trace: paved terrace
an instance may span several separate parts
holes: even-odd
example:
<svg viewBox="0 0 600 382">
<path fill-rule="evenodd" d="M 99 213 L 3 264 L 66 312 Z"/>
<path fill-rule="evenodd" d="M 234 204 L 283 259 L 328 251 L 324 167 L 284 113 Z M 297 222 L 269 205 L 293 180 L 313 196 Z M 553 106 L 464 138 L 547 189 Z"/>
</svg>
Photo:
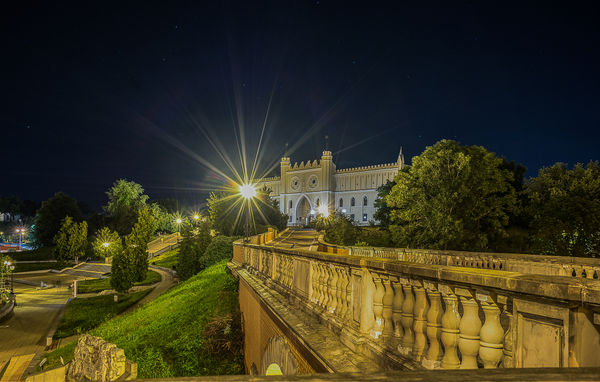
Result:
<svg viewBox="0 0 600 382">
<path fill-rule="evenodd" d="M 265 375 L 267 369 L 275 366 L 288 375 L 330 372 L 344 373 L 357 371 L 375 373 L 390 370 L 434 370 L 499 368 L 515 370 L 486 374 L 464 374 L 493 376 L 493 380 L 524 380 L 523 368 L 600 367 L 600 283 L 586 271 L 583 275 L 556 275 L 557 269 L 568 269 L 578 264 L 591 271 L 600 268 L 599 260 L 585 259 L 580 263 L 571 259 L 553 258 L 551 263 L 531 255 L 458 253 L 454 252 L 390 249 L 383 251 L 368 248 L 357 256 L 351 248 L 331 246 L 321 240 L 316 247 L 313 242 L 317 232 L 290 229 L 277 236 L 273 232 L 253 237 L 250 243 L 236 242 L 230 267 L 240 280 L 240 304 L 244 316 L 246 369 L 250 373 Z M 539 379 L 529 370 L 527 380 L 569 380 L 569 372 L 545 369 Z M 574 379 L 584 380 L 594 373 L 600 379 L 600 369 L 589 369 Z M 445 380 L 445 375 L 474 380 L 457 372 L 437 375 L 436 380 Z M 422 376 L 429 374 L 409 374 L 420 380 L 433 380 Z M 391 374 L 376 374 L 385 380 Z M 348 380 L 362 380 L 349 374 Z"/>
</svg>

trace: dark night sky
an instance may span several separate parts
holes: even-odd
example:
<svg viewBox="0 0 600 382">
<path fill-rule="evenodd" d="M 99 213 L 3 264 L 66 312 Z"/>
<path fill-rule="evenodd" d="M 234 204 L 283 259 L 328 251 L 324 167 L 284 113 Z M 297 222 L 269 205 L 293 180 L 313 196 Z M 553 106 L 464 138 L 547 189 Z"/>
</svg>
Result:
<svg viewBox="0 0 600 382">
<path fill-rule="evenodd" d="M 282 155 L 286 141 L 295 149 L 291 162 L 319 158 L 327 134 L 338 168 L 394 161 L 401 145 L 408 159 L 442 138 L 456 139 L 465 144 L 478 144 L 529 167 L 528 176 L 534 176 L 539 168 L 560 161 L 572 164 L 600 158 L 600 52 L 600 25 L 594 3 L 572 2 L 469 2 L 413 3 L 401 6 L 381 2 L 279 1 L 267 2 L 118 2 L 81 2 L 68 6 L 46 1 L 42 7 L 22 0 L 16 9 L 4 8 L 0 17 L 3 40 L 1 48 L 3 102 L 0 111 L 2 166 L 0 194 L 43 201 L 59 189 L 98 208 L 106 201 L 104 193 L 116 178 L 126 178 L 140 182 L 152 198 L 177 197 L 192 203 L 202 201 L 207 190 L 219 187 L 221 178 L 202 164 L 204 160 L 226 171 L 226 167 L 206 138 L 208 134 L 235 162 L 239 157 L 235 136 L 243 125 L 245 146 L 252 161 L 269 104 L 262 149 L 262 171 Z"/>
</svg>

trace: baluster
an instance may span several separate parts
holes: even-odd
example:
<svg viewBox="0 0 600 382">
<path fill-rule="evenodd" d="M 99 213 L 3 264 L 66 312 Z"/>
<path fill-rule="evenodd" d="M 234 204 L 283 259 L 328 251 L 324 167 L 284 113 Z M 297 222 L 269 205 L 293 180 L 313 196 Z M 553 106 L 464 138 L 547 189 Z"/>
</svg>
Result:
<svg viewBox="0 0 600 382">
<path fill-rule="evenodd" d="M 415 297 L 414 314 L 414 322 L 413 327 L 415 334 L 415 340 L 412 355 L 417 361 L 421 361 L 427 349 L 427 339 L 425 332 L 427 325 L 427 318 L 428 304 L 425 290 L 421 282 L 417 280 L 411 280 L 416 298 Z"/>
<path fill-rule="evenodd" d="M 460 330 L 458 346 L 462 356 L 461 369 L 474 369 L 478 368 L 477 361 L 477 356 L 479 352 L 480 342 L 480 330 L 482 325 L 479 316 L 479 306 L 476 299 L 472 295 L 471 291 L 461 289 L 460 300 L 463 307 L 463 315 L 459 324 L 459 330 Z M 455 290 L 459 293 L 459 287 Z"/>
<path fill-rule="evenodd" d="M 336 290 L 336 310 L 335 312 L 336 316 L 341 317 L 343 316 L 344 306 L 343 297 L 345 297 L 345 289 L 342 290 L 344 281 L 342 272 L 342 268 L 336 267 L 334 269 L 336 273 L 337 277 Z"/>
<path fill-rule="evenodd" d="M 502 366 L 505 368 L 514 368 L 513 347 L 513 331 L 514 319 L 512 311 L 512 304 L 508 302 L 505 302 L 503 312 L 508 318 L 508 327 L 506 332 L 504 336 L 504 340 L 503 359 Z"/>
<path fill-rule="evenodd" d="M 345 277 L 347 281 L 346 287 L 346 308 L 345 317 L 349 319 L 353 319 L 353 313 L 352 290 L 352 275 L 351 270 L 350 268 L 346 268 L 344 272 L 345 273 Z"/>
<path fill-rule="evenodd" d="M 315 268 L 315 273 L 313 285 L 313 290 L 314 298 L 313 303 L 318 307 L 320 295 L 320 267 L 318 262 L 315 262 L 314 266 Z"/>
<path fill-rule="evenodd" d="M 375 324 L 375 316 L 373 310 L 374 295 L 377 290 L 370 272 L 366 268 L 362 268 L 361 273 L 361 293 L 360 314 L 360 332 L 364 335 L 370 335 Z"/>
<path fill-rule="evenodd" d="M 503 342 L 504 332 L 500 322 L 500 310 L 491 295 L 477 293 L 477 298 L 480 302 L 485 316 L 485 321 L 480 331 L 480 342 L 479 355 L 484 365 L 484 368 L 496 368 L 501 360 L 503 352 Z"/>
<path fill-rule="evenodd" d="M 322 285 L 323 291 L 323 298 L 322 305 L 323 309 L 327 310 L 328 305 L 329 301 L 329 281 L 330 277 L 329 272 L 329 266 L 324 264 L 322 270 L 323 268 L 323 274 L 324 276 Z"/>
<path fill-rule="evenodd" d="M 394 332 L 393 328 L 392 315 L 392 306 L 394 298 L 394 294 L 392 288 L 390 279 L 387 277 L 382 277 L 382 281 L 385 291 L 382 302 L 383 302 L 383 310 L 382 314 L 384 322 L 383 325 L 383 336 L 390 337 Z"/>
<path fill-rule="evenodd" d="M 372 272 L 373 281 L 375 285 L 375 292 L 373 298 L 373 311 L 375 319 L 375 324 L 371 332 L 371 336 L 377 339 L 382 334 L 383 328 L 383 318 L 382 314 L 383 310 L 383 297 L 385 293 L 380 275 Z"/>
<path fill-rule="evenodd" d="M 398 349 L 401 354 L 407 355 L 411 353 L 414 342 L 414 335 L 412 327 L 413 323 L 413 315 L 414 299 L 411 285 L 409 284 L 407 279 L 401 279 L 402 286 L 404 297 L 402 308 L 402 316 L 401 321 L 404 333 L 401 344 Z"/>
<path fill-rule="evenodd" d="M 332 265 L 330 268 L 330 272 L 331 276 L 330 283 L 331 287 L 330 288 L 330 297 L 328 311 L 333 314 L 335 314 L 338 305 L 337 304 L 337 292 L 338 274 L 337 274 L 335 266 Z"/>
<path fill-rule="evenodd" d="M 394 337 L 399 340 L 403 335 L 403 331 L 401 323 L 402 311 L 402 306 L 404 298 L 403 296 L 402 287 L 398 279 L 394 277 L 392 284 L 394 291 L 394 298 L 392 304 L 392 317 L 394 325 Z"/>
<path fill-rule="evenodd" d="M 443 369 L 458 369 L 460 365 L 457 349 L 459 336 L 459 323 L 461 318 L 459 313 L 458 300 L 452 289 L 445 285 L 440 285 L 439 289 L 443 296 L 445 306 L 445 310 L 442 319 L 442 329 L 441 340 L 444 346 L 444 353 L 441 364 Z"/>
<path fill-rule="evenodd" d="M 426 358 L 423 362 L 424 366 L 429 369 L 439 368 L 442 357 L 442 350 L 440 342 L 441 330 L 441 319 L 443 314 L 441 300 L 441 294 L 436 290 L 435 285 L 427 283 L 427 293 L 430 303 L 430 307 L 427 314 L 427 337 L 429 341 L 429 346 Z"/>
</svg>

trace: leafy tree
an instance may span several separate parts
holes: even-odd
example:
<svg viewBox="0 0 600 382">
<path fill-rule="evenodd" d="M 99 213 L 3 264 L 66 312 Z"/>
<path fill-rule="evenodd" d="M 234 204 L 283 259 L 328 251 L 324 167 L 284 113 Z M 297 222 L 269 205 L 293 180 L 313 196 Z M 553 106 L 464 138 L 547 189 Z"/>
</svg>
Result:
<svg viewBox="0 0 600 382">
<path fill-rule="evenodd" d="M 75 199 L 61 192 L 59 192 L 43 203 L 37 213 L 35 220 L 34 235 L 37 241 L 42 245 L 51 245 L 55 236 L 61 227 L 62 221 L 66 216 L 70 216 L 76 221 L 80 220 L 81 216 L 81 212 Z"/>
<path fill-rule="evenodd" d="M 326 242 L 339 245 L 351 245 L 355 244 L 357 236 L 357 228 L 354 224 L 354 221 L 347 215 L 337 212 L 327 217 L 319 216 L 310 223 L 319 231 L 325 231 L 325 235 L 324 238 Z"/>
<path fill-rule="evenodd" d="M 132 253 L 128 251 L 121 251 L 113 256 L 111 267 L 111 274 L 110 283 L 112 288 L 119 292 L 127 292 L 133 284 L 135 271 L 134 266 L 134 259 L 130 257 Z"/>
<path fill-rule="evenodd" d="M 77 264 L 78 258 L 84 256 L 87 245 L 87 222 L 84 221 L 80 223 L 74 222 L 70 216 L 67 216 L 63 221 L 62 225 L 54 239 L 56 246 L 55 250 L 57 255 L 57 260 L 64 261 L 70 259 L 74 259 Z"/>
<path fill-rule="evenodd" d="M 600 248 L 600 167 L 598 162 L 590 162 L 585 166 L 577 163 L 571 171 L 564 163 L 557 163 L 551 167 L 540 169 L 538 177 L 531 179 L 527 182 L 525 191 L 530 202 L 529 209 L 533 219 L 532 223 L 534 244 L 534 250 L 546 254 L 569 256 L 598 256 Z"/>
<path fill-rule="evenodd" d="M 421 155 L 413 158 L 411 167 L 399 173 L 395 179 L 396 183 L 385 200 L 388 206 L 392 208 L 390 229 L 395 243 L 400 246 L 436 248 L 444 249 L 484 250 L 490 248 L 490 243 L 505 235 L 505 228 L 508 223 L 509 211 L 513 211 L 516 205 L 516 196 L 514 188 L 511 184 L 514 180 L 513 172 L 501 168 L 503 160 L 480 146 L 463 146 L 454 141 L 442 140 L 424 151 Z"/>
<path fill-rule="evenodd" d="M 140 209 L 137 221 L 133 227 L 131 232 L 125 239 L 125 247 L 124 251 L 127 259 L 133 262 L 132 270 L 133 272 L 132 278 L 134 282 L 141 281 L 145 279 L 148 267 L 148 263 L 147 246 L 151 239 L 156 229 L 156 221 L 151 214 L 149 209 L 147 207 Z"/>
<path fill-rule="evenodd" d="M 145 206 L 149 196 L 144 194 L 144 190 L 140 184 L 123 179 L 116 181 L 108 192 L 106 193 L 109 199 L 108 204 L 104 208 L 112 217 L 114 227 L 119 234 L 124 235 L 129 234 L 137 218 L 138 211 Z"/>
<path fill-rule="evenodd" d="M 155 204 L 162 208 L 165 212 L 172 214 L 173 214 L 179 211 L 180 209 L 179 201 L 177 199 L 169 198 L 162 198 L 164 199 L 159 199 L 153 200 L 153 204 Z"/>
<path fill-rule="evenodd" d="M 117 232 L 111 230 L 107 227 L 103 227 L 97 234 L 95 239 L 92 245 L 94 253 L 99 257 L 112 257 L 121 252 L 122 250 L 122 241 L 120 237 Z"/>
<path fill-rule="evenodd" d="M 244 227 L 248 210 L 246 202 L 238 194 L 234 193 L 218 192 L 220 193 L 211 193 L 207 202 L 209 214 L 209 219 L 214 229 L 220 233 L 229 236 L 244 234 Z M 266 227 L 270 225 L 274 226 L 281 230 L 285 228 L 287 224 L 288 216 L 280 212 L 278 201 L 270 197 L 271 189 L 264 187 L 257 191 L 257 195 L 250 204 L 251 234 L 259 233 L 266 231 Z"/>
<path fill-rule="evenodd" d="M 177 271 L 179 277 L 183 280 L 193 276 L 203 269 L 200 264 L 200 259 L 204 254 L 212 239 L 210 232 L 210 225 L 206 222 L 199 222 L 196 228 L 190 224 L 185 224 L 182 235 L 183 238 L 181 244 L 178 256 Z"/>
<path fill-rule="evenodd" d="M 231 259 L 233 256 L 233 244 L 234 238 L 225 236 L 215 236 L 212 240 L 206 249 L 203 255 L 200 259 L 200 271 L 222 260 L 227 259 Z"/>
<path fill-rule="evenodd" d="M 0 306 L 8 301 L 9 295 L 10 290 L 7 284 L 10 276 L 14 269 L 14 261 L 7 255 L 0 253 Z"/>
<path fill-rule="evenodd" d="M 375 220 L 379 221 L 380 226 L 385 228 L 389 227 L 390 219 L 390 215 L 391 209 L 386 203 L 385 199 L 392 189 L 396 182 L 388 181 L 377 189 L 378 194 L 377 198 L 374 202 L 374 206 L 376 209 L 374 216 L 373 216 Z M 406 167 L 403 168 L 407 171 L 409 169 Z"/>
<path fill-rule="evenodd" d="M 177 231 L 176 214 L 169 212 L 162 207 L 158 203 L 153 203 L 149 205 L 150 212 L 156 221 L 157 225 L 157 230 L 160 232 L 173 233 Z"/>
</svg>

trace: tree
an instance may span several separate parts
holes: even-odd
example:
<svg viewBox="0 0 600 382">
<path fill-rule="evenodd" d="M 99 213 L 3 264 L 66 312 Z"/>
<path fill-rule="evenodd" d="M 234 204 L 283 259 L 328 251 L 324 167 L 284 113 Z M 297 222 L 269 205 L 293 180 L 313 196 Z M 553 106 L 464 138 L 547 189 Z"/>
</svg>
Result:
<svg viewBox="0 0 600 382">
<path fill-rule="evenodd" d="M 388 206 L 392 208 L 390 229 L 395 243 L 400 246 L 436 248 L 441 249 L 485 250 L 498 238 L 506 235 L 505 230 L 509 217 L 509 212 L 514 210 L 516 203 L 515 191 L 511 183 L 514 179 L 512 171 L 501 168 L 503 160 L 480 146 L 463 146 L 454 141 L 442 140 L 424 151 L 421 155 L 413 158 L 412 166 L 405 171 L 400 171 L 395 179 L 396 184 L 385 199 Z"/>
<path fill-rule="evenodd" d="M 376 212 L 373 216 L 374 219 L 378 221 L 381 227 L 386 228 L 389 226 L 390 220 L 390 215 L 391 209 L 386 203 L 385 199 L 392 189 L 396 182 L 388 181 L 377 189 L 378 194 L 377 198 L 374 202 L 374 207 L 376 208 Z M 408 171 L 408 167 L 404 167 L 403 171 Z"/>
<path fill-rule="evenodd" d="M 135 281 L 142 281 L 145 279 L 148 267 L 148 263 L 147 246 L 151 239 L 156 229 L 156 221 L 152 216 L 148 208 L 144 207 L 139 212 L 137 221 L 133 227 L 131 232 L 125 239 L 125 248 L 126 258 L 133 262 L 132 271 L 133 272 L 132 279 Z"/>
<path fill-rule="evenodd" d="M 111 274 L 110 283 L 112 288 L 119 292 L 127 292 L 133 284 L 135 271 L 134 268 L 134 260 L 130 256 L 132 252 L 122 251 L 113 256 L 111 267 Z"/>
<path fill-rule="evenodd" d="M 99 230 L 94 241 L 92 245 L 94 253 L 99 257 L 106 257 L 106 258 L 114 256 L 122 251 L 122 241 L 120 237 L 117 232 L 111 231 L 108 227 L 104 227 L 100 230 Z"/>
<path fill-rule="evenodd" d="M 55 236 L 60 228 L 63 220 L 66 216 L 70 216 L 75 221 L 79 221 L 81 217 L 81 212 L 75 199 L 61 192 L 59 192 L 43 203 L 37 213 L 35 220 L 34 234 L 37 242 L 43 245 L 51 245 Z"/>
<path fill-rule="evenodd" d="M 201 270 L 200 259 L 204 254 L 212 239 L 210 232 L 210 225 L 206 222 L 201 222 L 195 227 L 188 223 L 184 225 L 182 237 L 183 236 L 178 256 L 177 271 L 179 277 L 183 280 L 185 280 L 195 275 Z"/>
<path fill-rule="evenodd" d="M 112 217 L 115 230 L 121 235 L 125 235 L 130 233 L 133 225 L 136 221 L 138 211 L 145 206 L 149 196 L 144 194 L 144 190 L 140 184 L 123 179 L 116 181 L 108 192 L 106 193 L 109 199 L 108 204 L 104 208 Z"/>
<path fill-rule="evenodd" d="M 530 203 L 529 210 L 533 218 L 531 225 L 534 230 L 533 237 L 533 250 L 546 254 L 566 256 L 598 256 L 600 249 L 600 167 L 598 162 L 590 162 L 585 167 L 581 164 L 576 164 L 571 171 L 564 163 L 557 163 L 551 167 L 541 169 L 537 177 L 529 180 L 526 184 L 525 191 Z"/>
<path fill-rule="evenodd" d="M 84 257 L 87 244 L 87 222 L 84 221 L 80 223 L 74 222 L 70 216 L 66 216 L 59 230 L 54 239 L 56 246 L 57 259 L 61 261 L 72 259 L 77 263 L 79 257 Z"/>
<path fill-rule="evenodd" d="M 320 215 L 310 223 L 318 230 L 326 232 L 324 238 L 326 242 L 339 245 L 351 245 L 355 244 L 357 236 L 357 229 L 352 218 L 339 212 L 337 212 L 327 217 Z"/>
<path fill-rule="evenodd" d="M 209 219 L 214 229 L 225 236 L 244 235 L 244 227 L 248 210 L 246 201 L 241 198 L 237 193 L 218 192 L 220 193 L 211 193 L 207 202 L 209 213 Z M 285 228 L 287 224 L 288 216 L 280 212 L 278 201 L 270 197 L 271 189 L 264 187 L 257 191 L 257 195 L 250 203 L 250 208 L 251 234 L 259 233 L 266 231 L 267 226 L 271 225 L 276 227 L 281 230 Z"/>
<path fill-rule="evenodd" d="M 156 221 L 158 232 L 173 233 L 177 231 L 177 226 L 176 221 L 177 217 L 176 213 L 169 212 L 162 207 L 156 203 L 151 203 L 149 207 L 150 212 Z"/>
<path fill-rule="evenodd" d="M 200 259 L 200 271 L 222 260 L 229 259 L 233 258 L 233 244 L 234 238 L 225 236 L 215 236 L 210 243 L 204 252 Z"/>
</svg>

